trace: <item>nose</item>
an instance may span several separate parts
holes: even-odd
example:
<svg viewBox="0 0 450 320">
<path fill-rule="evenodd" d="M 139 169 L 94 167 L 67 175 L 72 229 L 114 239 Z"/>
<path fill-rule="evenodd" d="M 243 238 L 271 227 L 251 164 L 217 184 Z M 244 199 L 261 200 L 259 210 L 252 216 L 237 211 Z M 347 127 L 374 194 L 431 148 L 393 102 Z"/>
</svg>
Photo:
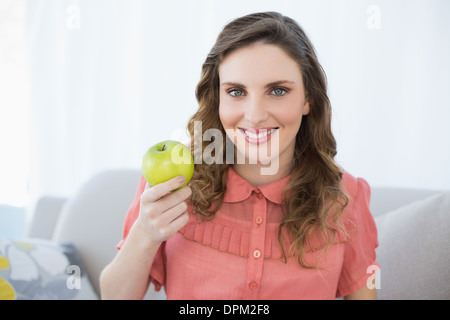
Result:
<svg viewBox="0 0 450 320">
<path fill-rule="evenodd" d="M 256 97 L 252 97 L 250 100 L 249 98 L 246 106 L 245 117 L 245 118 L 248 122 L 255 126 L 258 126 L 258 124 L 262 123 L 268 118 L 269 114 L 267 107 L 264 102 L 263 99 L 259 99 Z"/>
</svg>

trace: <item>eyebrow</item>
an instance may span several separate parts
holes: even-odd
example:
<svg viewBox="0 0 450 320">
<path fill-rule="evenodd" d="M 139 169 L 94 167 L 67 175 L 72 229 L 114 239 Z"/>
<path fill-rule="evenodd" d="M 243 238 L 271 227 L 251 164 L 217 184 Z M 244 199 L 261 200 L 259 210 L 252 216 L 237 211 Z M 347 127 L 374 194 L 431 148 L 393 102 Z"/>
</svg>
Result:
<svg viewBox="0 0 450 320">
<path fill-rule="evenodd" d="M 284 84 L 295 84 L 295 82 L 294 81 L 286 80 L 280 80 L 272 82 L 271 82 L 265 85 L 265 88 L 270 88 L 276 86 L 278 86 Z M 230 86 L 244 88 L 245 90 L 246 86 L 237 82 L 224 82 L 220 85 L 223 86 Z"/>
</svg>

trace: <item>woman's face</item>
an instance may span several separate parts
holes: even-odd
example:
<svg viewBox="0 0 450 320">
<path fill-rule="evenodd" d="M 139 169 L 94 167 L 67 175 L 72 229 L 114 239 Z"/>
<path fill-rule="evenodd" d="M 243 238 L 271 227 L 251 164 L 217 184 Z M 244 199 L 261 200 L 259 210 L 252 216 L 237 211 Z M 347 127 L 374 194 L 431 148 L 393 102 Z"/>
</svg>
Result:
<svg viewBox="0 0 450 320">
<path fill-rule="evenodd" d="M 301 124 L 302 116 L 309 113 L 309 105 L 305 96 L 301 72 L 297 62 L 278 46 L 260 43 L 256 43 L 236 50 L 227 55 L 219 66 L 220 90 L 219 116 L 222 124 L 230 140 L 234 142 L 238 153 L 238 164 L 240 155 L 244 155 L 248 163 L 265 163 L 277 159 L 280 165 L 291 165 L 294 153 L 296 136 Z"/>
</svg>

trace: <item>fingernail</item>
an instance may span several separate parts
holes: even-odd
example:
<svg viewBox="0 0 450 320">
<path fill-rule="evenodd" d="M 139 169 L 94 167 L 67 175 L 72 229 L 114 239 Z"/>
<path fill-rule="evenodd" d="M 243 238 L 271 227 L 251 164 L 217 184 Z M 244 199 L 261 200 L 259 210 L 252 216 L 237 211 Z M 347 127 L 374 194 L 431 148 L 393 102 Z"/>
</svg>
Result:
<svg viewBox="0 0 450 320">
<path fill-rule="evenodd" d="M 185 176 L 178 176 L 180 177 L 176 177 L 178 178 L 176 179 L 179 184 L 181 184 L 185 182 L 186 180 Z"/>
</svg>

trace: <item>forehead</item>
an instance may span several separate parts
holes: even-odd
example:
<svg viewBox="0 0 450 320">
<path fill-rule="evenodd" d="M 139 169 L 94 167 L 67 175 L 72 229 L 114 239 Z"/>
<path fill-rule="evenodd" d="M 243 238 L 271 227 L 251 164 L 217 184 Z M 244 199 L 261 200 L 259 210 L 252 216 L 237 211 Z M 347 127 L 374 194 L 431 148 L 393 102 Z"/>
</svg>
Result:
<svg viewBox="0 0 450 320">
<path fill-rule="evenodd" d="M 301 84 L 302 75 L 298 63 L 282 49 L 275 45 L 260 43 L 256 43 L 245 47 L 234 50 L 224 58 L 219 67 L 219 74 L 220 82 L 232 81 L 247 84 L 267 83 L 282 80 L 289 80 Z"/>
</svg>

